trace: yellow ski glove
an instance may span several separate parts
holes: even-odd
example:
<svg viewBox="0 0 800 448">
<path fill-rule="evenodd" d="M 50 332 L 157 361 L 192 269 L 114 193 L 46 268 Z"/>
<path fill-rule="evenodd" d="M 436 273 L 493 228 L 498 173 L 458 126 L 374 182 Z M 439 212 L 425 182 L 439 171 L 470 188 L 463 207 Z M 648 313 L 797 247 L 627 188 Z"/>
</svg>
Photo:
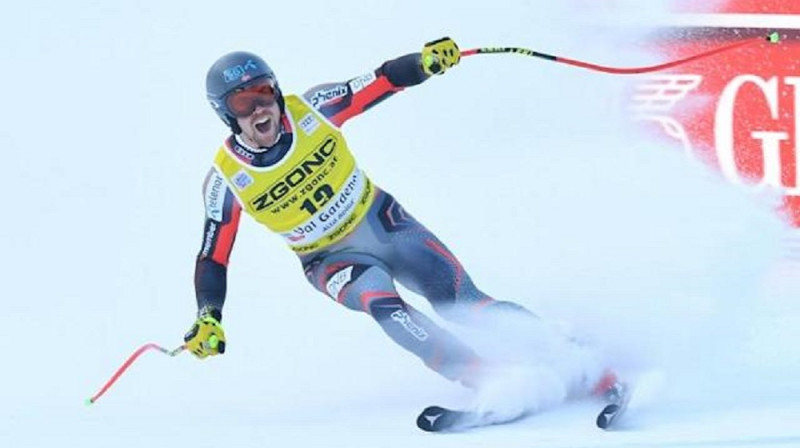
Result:
<svg viewBox="0 0 800 448">
<path fill-rule="evenodd" d="M 429 75 L 440 75 L 460 62 L 461 53 L 456 43 L 450 37 L 445 37 L 425 44 L 422 51 L 421 58 L 422 67 L 424 72 Z"/>
<path fill-rule="evenodd" d="M 204 307 L 200 312 L 198 317 L 190 330 L 186 334 L 184 338 L 186 349 L 201 359 L 211 356 L 224 353 L 226 341 L 223 328 L 220 323 L 221 313 L 217 310 L 212 308 Z"/>
</svg>

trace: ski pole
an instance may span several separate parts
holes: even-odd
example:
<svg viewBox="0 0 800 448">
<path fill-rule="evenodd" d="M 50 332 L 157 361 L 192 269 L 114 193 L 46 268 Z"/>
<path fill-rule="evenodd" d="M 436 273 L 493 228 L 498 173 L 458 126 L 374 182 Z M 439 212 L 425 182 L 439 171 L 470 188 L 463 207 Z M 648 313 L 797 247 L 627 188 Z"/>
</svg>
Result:
<svg viewBox="0 0 800 448">
<path fill-rule="evenodd" d="M 721 46 L 684 58 L 656 65 L 637 67 L 611 67 L 543 53 L 526 48 L 514 47 L 492 47 L 478 48 L 462 51 L 461 56 L 466 57 L 481 54 L 490 54 L 513 53 L 530 56 L 600 72 L 615 74 L 638 74 L 655 72 L 675 67 L 696 60 L 712 56 L 724 52 L 763 42 L 765 38 L 759 37 Z M 766 38 L 767 42 L 775 44 L 780 43 L 780 36 L 778 32 L 772 32 Z"/>
<path fill-rule="evenodd" d="M 171 357 L 174 357 L 182 353 L 186 348 L 184 344 L 171 351 L 153 343 L 148 343 L 139 348 L 131 355 L 96 394 L 90 398 L 86 400 L 86 405 L 90 405 L 97 401 L 119 378 L 133 363 L 140 356 L 145 352 L 152 349 L 158 350 L 158 351 Z"/>
</svg>

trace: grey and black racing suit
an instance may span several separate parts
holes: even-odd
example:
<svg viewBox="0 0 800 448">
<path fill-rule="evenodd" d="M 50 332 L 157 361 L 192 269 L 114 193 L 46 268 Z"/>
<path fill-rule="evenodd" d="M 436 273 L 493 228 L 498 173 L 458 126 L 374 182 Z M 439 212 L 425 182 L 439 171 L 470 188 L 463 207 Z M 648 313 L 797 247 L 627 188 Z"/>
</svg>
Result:
<svg viewBox="0 0 800 448">
<path fill-rule="evenodd" d="M 483 361 L 472 349 L 403 300 L 396 289 L 395 281 L 426 298 L 440 315 L 455 322 L 470 324 L 500 310 L 534 316 L 513 302 L 497 301 L 477 288 L 460 262 L 436 236 L 416 220 L 388 193 L 376 187 L 374 200 L 365 218 L 342 240 L 313 252 L 299 255 L 307 279 L 319 291 L 348 308 L 369 314 L 395 342 L 416 355 L 429 367 L 450 379 L 473 385 L 480 379 Z M 225 299 L 228 260 L 236 235 L 242 208 L 232 193 L 212 169 L 203 187 L 207 211 L 202 246 L 196 260 L 195 283 L 198 307 L 212 306 L 221 312 Z M 356 85 L 363 76 L 339 83 L 323 84 L 308 91 L 303 97 L 337 127 L 407 87 L 422 83 L 428 78 L 421 69 L 418 52 L 386 62 L 367 76 L 369 85 Z M 256 167 L 279 167 L 292 142 L 294 131 L 287 120 L 283 120 L 283 133 L 276 144 L 266 150 L 255 151 L 245 145 L 234 135 L 229 136 L 227 143 Z M 333 90 L 347 93 L 329 101 L 319 101 L 320 92 Z M 212 219 L 209 207 L 214 207 Z"/>
</svg>

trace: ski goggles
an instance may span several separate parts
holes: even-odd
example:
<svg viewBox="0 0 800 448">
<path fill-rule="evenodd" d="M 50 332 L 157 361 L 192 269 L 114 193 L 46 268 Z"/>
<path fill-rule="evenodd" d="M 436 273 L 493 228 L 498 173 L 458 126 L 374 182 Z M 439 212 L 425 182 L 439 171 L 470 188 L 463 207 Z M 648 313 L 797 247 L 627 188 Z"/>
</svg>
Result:
<svg viewBox="0 0 800 448">
<path fill-rule="evenodd" d="M 266 81 L 235 91 L 226 97 L 226 105 L 231 114 L 237 117 L 246 117 L 252 114 L 258 106 L 269 107 L 275 103 L 276 99 L 276 91 L 273 84 L 270 80 L 264 80 Z"/>
</svg>

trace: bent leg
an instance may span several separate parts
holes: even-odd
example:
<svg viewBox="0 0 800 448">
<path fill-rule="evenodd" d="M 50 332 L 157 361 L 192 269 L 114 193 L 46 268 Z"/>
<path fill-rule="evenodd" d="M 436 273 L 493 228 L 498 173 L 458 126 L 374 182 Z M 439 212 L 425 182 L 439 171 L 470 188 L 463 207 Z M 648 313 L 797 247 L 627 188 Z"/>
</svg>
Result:
<svg viewBox="0 0 800 448">
<path fill-rule="evenodd" d="M 439 314 L 449 320 L 465 324 L 480 324 L 495 315 L 517 315 L 536 320 L 536 315 L 515 302 L 496 300 L 476 287 L 461 263 L 437 237 L 409 214 L 403 208 L 393 197 L 386 195 L 378 216 L 385 236 L 393 245 L 392 253 L 386 260 L 393 273 L 401 284 L 416 293 L 425 297 Z"/>
<path fill-rule="evenodd" d="M 501 365 L 522 363 L 548 366 L 556 371 L 570 392 L 581 393 L 599 377 L 599 363 L 592 350 L 577 343 L 555 326 L 544 321 L 522 306 L 514 302 L 496 300 L 476 287 L 463 265 L 437 237 L 407 213 L 393 198 L 388 197 L 382 207 L 381 223 L 388 239 L 395 243 L 392 256 L 386 258 L 393 273 L 402 285 L 428 299 L 436 311 L 447 319 L 481 331 L 470 342 L 492 362 Z"/>
<path fill-rule="evenodd" d="M 475 386 L 482 361 L 474 351 L 424 315 L 403 301 L 396 291 L 392 278 L 379 260 L 367 255 L 350 253 L 331 256 L 305 267 L 307 278 L 316 288 L 347 308 L 370 314 L 392 340 L 421 359 L 424 364 L 448 379 L 459 381 L 468 386 Z"/>
</svg>

